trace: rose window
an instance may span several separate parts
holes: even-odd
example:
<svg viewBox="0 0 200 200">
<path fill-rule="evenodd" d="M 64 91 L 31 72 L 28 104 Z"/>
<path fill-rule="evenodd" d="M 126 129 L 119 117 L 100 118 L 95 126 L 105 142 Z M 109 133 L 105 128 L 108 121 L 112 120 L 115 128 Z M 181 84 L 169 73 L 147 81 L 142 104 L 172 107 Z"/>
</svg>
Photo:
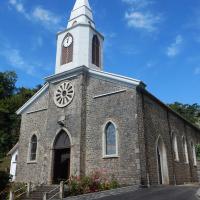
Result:
<svg viewBox="0 0 200 200">
<path fill-rule="evenodd" d="M 60 84 L 55 92 L 54 96 L 54 100 L 55 104 L 59 107 L 64 107 L 71 103 L 72 99 L 73 101 L 74 93 L 74 89 L 73 85 L 69 82 L 65 82 L 61 84 Z"/>
</svg>

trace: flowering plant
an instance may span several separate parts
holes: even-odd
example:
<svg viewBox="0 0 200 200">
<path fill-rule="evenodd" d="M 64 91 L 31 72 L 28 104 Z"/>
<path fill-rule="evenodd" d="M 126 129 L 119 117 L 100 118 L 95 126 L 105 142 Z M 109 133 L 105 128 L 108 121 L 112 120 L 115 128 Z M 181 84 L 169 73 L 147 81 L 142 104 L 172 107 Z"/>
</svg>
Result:
<svg viewBox="0 0 200 200">
<path fill-rule="evenodd" d="M 99 171 L 96 171 L 87 176 L 79 177 L 81 176 L 74 176 L 74 175 L 70 177 L 68 187 L 69 185 L 69 194 L 72 195 L 77 195 L 91 193 L 96 192 L 113 189 L 118 188 L 119 186 L 118 182 L 113 175 L 109 175 L 109 174 L 102 170 L 97 170 Z"/>
</svg>

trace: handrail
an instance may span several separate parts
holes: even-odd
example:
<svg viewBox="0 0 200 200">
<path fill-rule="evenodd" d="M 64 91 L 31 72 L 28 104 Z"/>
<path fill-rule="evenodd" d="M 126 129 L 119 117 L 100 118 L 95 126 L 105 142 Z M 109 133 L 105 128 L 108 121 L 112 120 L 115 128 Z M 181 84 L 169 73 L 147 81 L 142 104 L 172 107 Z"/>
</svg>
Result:
<svg viewBox="0 0 200 200">
<path fill-rule="evenodd" d="M 57 193 L 52 196 L 52 197 L 47 200 L 49 200 L 53 199 L 58 193 L 59 195 L 59 192 L 57 192 Z"/>
<path fill-rule="evenodd" d="M 14 193 L 14 198 L 17 199 L 19 198 L 26 193 L 27 193 L 28 184 L 26 184 L 20 188 L 12 193 Z M 17 193 L 24 190 L 25 188 L 26 190 L 24 192 L 20 193 L 17 195 Z"/>
<path fill-rule="evenodd" d="M 12 200 L 19 199 L 22 195 L 27 194 L 28 197 L 32 189 L 31 184 L 32 183 L 28 183 L 26 184 L 20 188 L 14 191 L 11 189 L 10 191 L 10 195 L 9 200 Z"/>
<path fill-rule="evenodd" d="M 46 193 L 48 194 L 52 193 L 54 190 L 55 192 L 55 190 L 60 188 L 60 186 L 57 186 L 57 187 Z"/>
<path fill-rule="evenodd" d="M 64 195 L 64 185 L 68 184 L 69 180 L 69 179 L 65 181 L 61 181 L 59 186 L 56 187 L 50 191 L 46 193 L 44 193 L 43 199 L 46 200 L 50 200 L 54 198 L 55 196 L 59 194 L 59 195 L 61 199 Z M 54 194 L 52 195 L 54 196 L 49 197 L 47 196 L 51 196 L 49 195 L 55 191 L 58 190 L 58 192 Z"/>
<path fill-rule="evenodd" d="M 54 198 L 57 194 L 59 194 L 60 191 L 59 191 L 55 194 L 49 198 L 46 197 L 50 196 L 51 193 L 57 190 L 59 190 L 60 186 L 60 185 L 56 187 L 50 191 L 46 193 L 45 192 L 46 200 L 50 200 Z"/>
</svg>

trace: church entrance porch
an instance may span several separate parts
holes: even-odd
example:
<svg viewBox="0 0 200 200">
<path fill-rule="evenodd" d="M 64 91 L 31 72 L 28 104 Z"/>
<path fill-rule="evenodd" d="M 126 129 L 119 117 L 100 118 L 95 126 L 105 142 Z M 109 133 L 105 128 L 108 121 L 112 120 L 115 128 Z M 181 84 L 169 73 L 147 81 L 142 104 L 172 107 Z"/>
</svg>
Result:
<svg viewBox="0 0 200 200">
<path fill-rule="evenodd" d="M 57 136 L 54 143 L 54 148 L 53 152 L 54 156 L 53 163 L 53 176 L 52 181 L 54 184 L 59 183 L 61 181 L 69 179 L 70 173 L 70 156 L 71 150 L 70 146 L 70 141 L 69 137 L 66 132 L 62 130 Z"/>
</svg>

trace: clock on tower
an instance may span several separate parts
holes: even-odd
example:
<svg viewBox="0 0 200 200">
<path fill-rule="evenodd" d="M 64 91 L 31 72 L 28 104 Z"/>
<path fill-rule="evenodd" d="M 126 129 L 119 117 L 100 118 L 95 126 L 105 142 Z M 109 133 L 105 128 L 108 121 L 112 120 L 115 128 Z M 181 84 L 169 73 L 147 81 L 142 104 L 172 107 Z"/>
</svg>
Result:
<svg viewBox="0 0 200 200">
<path fill-rule="evenodd" d="M 57 44 L 56 67 L 56 73 L 60 73 L 77 67 L 84 66 L 94 69 L 99 70 L 103 70 L 103 42 L 104 38 L 95 28 L 95 24 L 93 20 L 93 15 L 88 0 L 77 0 L 72 11 L 68 22 L 67 29 L 57 34 Z"/>
</svg>

